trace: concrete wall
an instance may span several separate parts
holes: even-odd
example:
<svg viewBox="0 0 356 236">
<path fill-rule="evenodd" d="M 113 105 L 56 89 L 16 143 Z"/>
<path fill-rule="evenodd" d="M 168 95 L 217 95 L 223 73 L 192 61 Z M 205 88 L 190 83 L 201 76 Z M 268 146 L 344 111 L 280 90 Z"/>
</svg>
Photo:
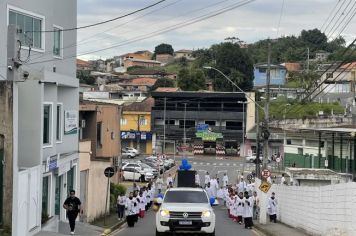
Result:
<svg viewBox="0 0 356 236">
<path fill-rule="evenodd" d="M 284 223 L 297 228 L 302 228 L 312 235 L 335 236 L 352 236 L 356 235 L 356 182 L 350 182 L 348 183 L 318 187 L 296 186 L 289 186 L 273 185 L 269 192 L 275 192 L 278 200 L 278 218 Z"/>
<path fill-rule="evenodd" d="M 110 161 L 102 161 L 104 160 L 96 161 L 91 161 L 89 151 L 90 153 L 91 146 L 90 141 L 80 142 L 80 171 L 87 171 L 88 175 L 87 177 L 86 196 L 86 202 L 83 202 L 84 210 L 84 214 L 87 222 L 91 222 L 98 218 L 104 214 L 106 208 L 108 211 L 109 204 L 105 207 L 106 200 L 107 186 L 107 179 L 104 175 L 104 170 L 111 165 Z"/>
</svg>

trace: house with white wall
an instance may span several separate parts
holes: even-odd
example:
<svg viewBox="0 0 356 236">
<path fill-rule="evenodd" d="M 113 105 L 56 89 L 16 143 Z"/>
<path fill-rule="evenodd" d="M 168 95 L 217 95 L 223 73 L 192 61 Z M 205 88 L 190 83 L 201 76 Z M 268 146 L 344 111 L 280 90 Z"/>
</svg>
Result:
<svg viewBox="0 0 356 236">
<path fill-rule="evenodd" d="M 12 229 L 12 235 L 17 236 L 34 235 L 42 229 L 57 231 L 58 221 L 66 219 L 65 212 L 62 206 L 69 190 L 73 189 L 79 192 L 78 143 L 79 82 L 76 78 L 76 63 L 75 59 L 76 51 L 76 31 L 61 31 L 62 29 L 75 28 L 77 24 L 77 5 L 75 0 L 65 0 L 61 1 L 49 0 L 5 0 L 0 2 L 0 52 L 7 52 L 8 25 L 13 25 L 17 27 L 17 36 L 21 45 L 18 50 L 21 54 L 22 65 L 16 69 L 18 76 L 13 83 L 13 115 L 14 119 L 13 172 Z M 1 80 L 7 80 L 7 67 L 0 67 Z M 6 53 L 0 55 L 0 65 L 8 65 Z M 40 224 L 42 216 L 51 218 L 45 225 Z M 29 77 L 23 77 L 25 70 Z"/>
</svg>

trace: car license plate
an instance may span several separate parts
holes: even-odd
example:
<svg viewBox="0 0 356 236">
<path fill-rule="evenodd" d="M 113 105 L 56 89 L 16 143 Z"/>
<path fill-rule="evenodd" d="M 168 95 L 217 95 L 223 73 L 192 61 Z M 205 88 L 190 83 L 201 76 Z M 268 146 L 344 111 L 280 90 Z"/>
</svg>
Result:
<svg viewBox="0 0 356 236">
<path fill-rule="evenodd" d="M 192 221 L 179 221 L 179 225 L 192 225 Z"/>
</svg>

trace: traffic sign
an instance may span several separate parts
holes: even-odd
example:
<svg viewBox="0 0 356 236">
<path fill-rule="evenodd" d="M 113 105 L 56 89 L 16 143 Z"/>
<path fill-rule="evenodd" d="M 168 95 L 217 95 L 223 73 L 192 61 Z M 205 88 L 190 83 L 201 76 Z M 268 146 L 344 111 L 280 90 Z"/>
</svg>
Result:
<svg viewBox="0 0 356 236">
<path fill-rule="evenodd" d="M 276 161 L 278 164 L 281 160 L 281 158 L 279 157 L 278 158 L 277 156 Z"/>
<path fill-rule="evenodd" d="M 115 171 L 113 167 L 107 167 L 104 171 L 104 175 L 108 178 L 110 178 L 114 175 Z"/>
<path fill-rule="evenodd" d="M 247 176 L 247 180 L 251 181 L 253 177 L 252 174 L 248 174 Z"/>
<path fill-rule="evenodd" d="M 271 176 L 271 172 L 267 169 L 264 169 L 262 172 L 262 177 L 267 178 Z"/>
<path fill-rule="evenodd" d="M 267 193 L 271 187 L 271 184 L 267 183 L 269 182 L 263 181 L 259 187 L 259 188 L 262 192 Z"/>
</svg>

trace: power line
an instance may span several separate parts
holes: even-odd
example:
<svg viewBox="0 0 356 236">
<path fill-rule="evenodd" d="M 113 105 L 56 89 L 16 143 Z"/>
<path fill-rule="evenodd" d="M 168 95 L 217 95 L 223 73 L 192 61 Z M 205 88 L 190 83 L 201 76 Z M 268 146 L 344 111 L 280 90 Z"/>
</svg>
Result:
<svg viewBox="0 0 356 236">
<path fill-rule="evenodd" d="M 338 14 L 341 9 L 344 5 L 346 1 L 347 0 L 341 0 L 342 2 L 342 3 L 335 14 L 334 15 L 332 19 L 330 21 L 326 26 L 323 32 L 325 33 L 327 29 L 333 21 Z"/>
<path fill-rule="evenodd" d="M 169 27 L 163 28 L 164 29 L 154 31 L 146 35 L 141 35 L 111 46 L 105 48 L 97 49 L 99 50 L 88 51 L 78 55 L 74 55 L 61 59 L 64 60 L 93 53 L 99 52 L 126 45 L 131 44 L 135 42 L 154 37 L 161 34 L 165 33 L 184 27 L 197 23 L 224 13 L 245 5 L 255 1 L 257 0 L 244 0 L 237 3 L 232 4 L 227 7 L 218 10 L 213 12 L 208 13 L 204 15 L 197 17 L 191 19 L 174 25 Z M 29 65 L 34 64 L 44 63 L 54 61 L 59 61 L 56 59 L 51 59 L 47 60 L 39 61 L 36 62 L 28 63 Z"/>
<path fill-rule="evenodd" d="M 161 3 L 167 1 L 165 0 L 160 0 L 160 1 L 142 8 L 126 14 L 107 20 L 96 23 L 83 26 L 64 29 L 49 30 L 39 31 L 26 31 L 26 33 L 29 32 L 34 32 L 47 33 L 51 33 L 60 31 L 64 32 L 66 31 L 70 31 L 84 29 L 100 25 L 115 21 L 137 13 L 153 7 Z"/>
<path fill-rule="evenodd" d="M 355 12 L 353 12 L 342 28 L 338 34 L 335 38 L 335 39 L 338 38 L 345 29 L 350 23 L 352 19 L 353 19 L 356 14 L 356 7 L 354 11 Z"/>
<path fill-rule="evenodd" d="M 356 3 L 355 1 L 353 5 L 351 8 L 350 8 L 346 15 L 345 14 L 346 9 L 347 9 L 353 0 L 350 0 L 346 7 L 345 7 L 343 11 L 336 21 L 335 22 L 334 24 L 330 30 L 327 36 L 328 39 L 337 29 L 340 25 L 346 18 L 348 15 L 352 10 Z M 336 24 L 337 26 L 335 29 Z M 340 20 L 341 18 L 341 22 Z"/>
<path fill-rule="evenodd" d="M 94 37 L 99 34 L 110 31 L 110 30 L 118 28 L 130 22 L 132 22 L 136 20 L 159 10 L 166 8 L 175 4 L 178 2 L 182 1 L 183 0 L 178 0 L 170 4 L 168 4 L 158 9 L 152 11 L 148 13 L 138 17 L 130 21 L 128 21 L 124 23 L 113 27 L 107 30 L 100 33 L 95 34 L 85 39 L 80 42 L 77 42 L 68 46 L 61 48 L 61 50 L 66 49 L 77 46 L 89 43 L 95 42 L 101 40 L 103 40 L 103 38 L 86 42 L 85 41 L 90 38 Z M 183 14 L 181 14 L 177 17 L 171 18 L 170 19 L 178 18 L 179 17 L 203 10 L 222 4 L 224 2 L 231 1 L 229 0 L 222 0 L 224 1 L 219 1 L 219 2 L 208 5 L 202 8 L 197 9 L 190 11 L 187 12 Z M 32 60 L 36 60 L 45 56 L 51 54 L 51 52 L 47 52 L 38 57 L 32 59 Z M 135 29 L 133 30 L 119 33 L 121 34 L 128 33 L 128 32 L 137 31 L 137 29 Z M 84 43 L 80 43 L 83 42 L 84 40 Z"/>
<path fill-rule="evenodd" d="M 327 18 L 324 22 L 322 26 L 321 25 L 320 30 L 322 30 L 322 29 L 328 21 L 334 12 L 334 9 L 335 11 L 338 5 L 342 0 L 338 0 L 336 4 L 332 10 L 329 14 Z"/>
<path fill-rule="evenodd" d="M 280 15 L 278 23 L 277 32 L 277 39 L 279 36 L 280 26 L 283 13 L 284 10 L 285 0 L 282 0 L 282 4 L 281 8 Z"/>
</svg>

